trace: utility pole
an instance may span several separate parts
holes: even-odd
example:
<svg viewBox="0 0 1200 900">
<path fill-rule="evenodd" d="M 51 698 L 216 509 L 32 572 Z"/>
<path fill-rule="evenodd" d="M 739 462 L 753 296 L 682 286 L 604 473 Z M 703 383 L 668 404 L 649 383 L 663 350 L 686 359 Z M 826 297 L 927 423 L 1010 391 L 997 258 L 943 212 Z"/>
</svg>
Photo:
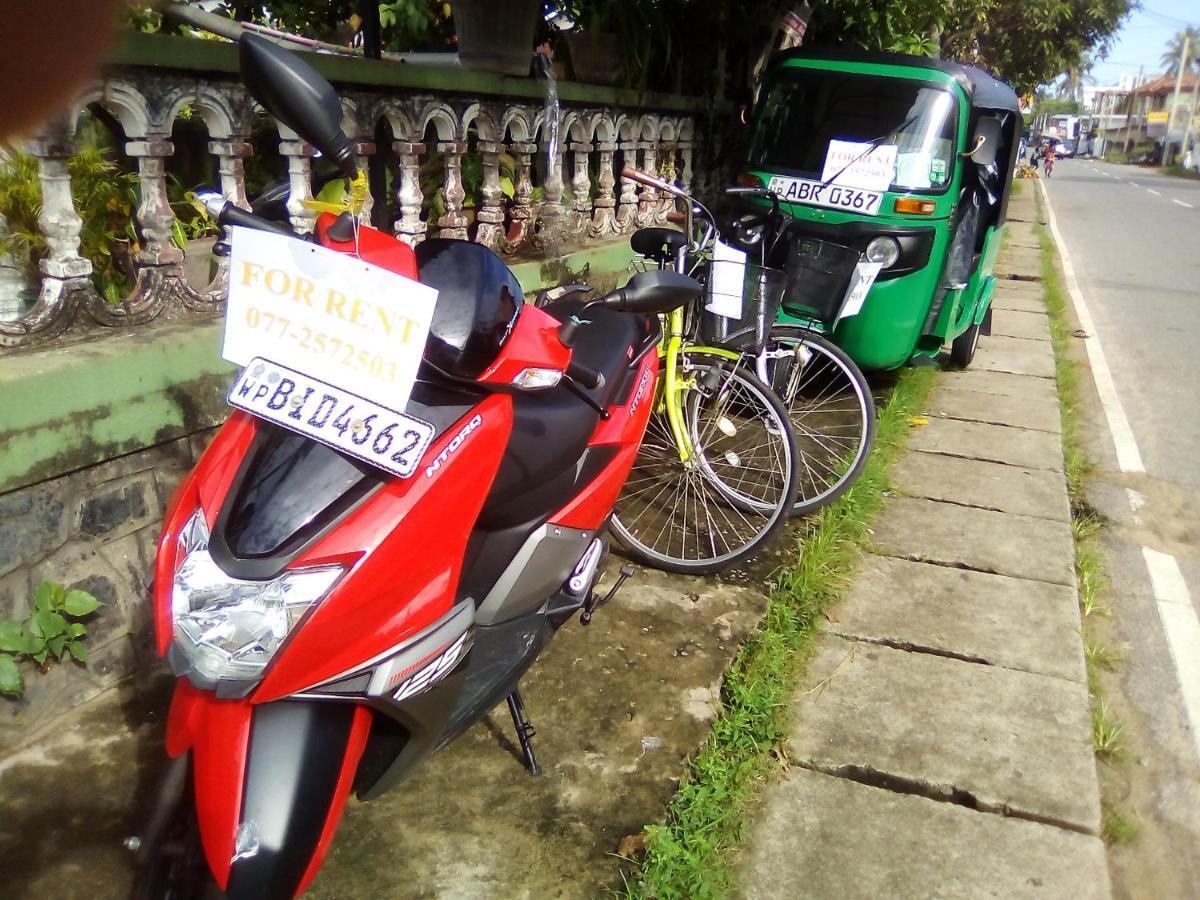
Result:
<svg viewBox="0 0 1200 900">
<path fill-rule="evenodd" d="M 1139 65 L 1138 75 L 1134 87 L 1129 94 L 1129 108 L 1127 116 L 1127 122 L 1125 138 L 1123 144 L 1123 149 L 1127 158 L 1130 151 L 1129 144 L 1133 120 L 1133 110 L 1136 91 L 1141 84 L 1143 71 L 1143 67 Z"/>
<path fill-rule="evenodd" d="M 1174 91 L 1168 116 L 1167 129 L 1165 137 L 1164 152 L 1162 163 L 1166 167 L 1172 164 L 1174 156 L 1171 138 L 1172 127 L 1176 118 L 1176 113 L 1184 75 L 1189 66 L 1189 58 L 1188 54 L 1190 42 L 1190 33 L 1185 29 Z"/>
</svg>

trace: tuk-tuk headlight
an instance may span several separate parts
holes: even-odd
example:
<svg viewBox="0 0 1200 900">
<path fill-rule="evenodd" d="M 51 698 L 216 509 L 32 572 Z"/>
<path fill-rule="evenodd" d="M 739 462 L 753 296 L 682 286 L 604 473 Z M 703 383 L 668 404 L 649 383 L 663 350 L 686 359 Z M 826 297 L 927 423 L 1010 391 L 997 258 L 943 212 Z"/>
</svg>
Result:
<svg viewBox="0 0 1200 900">
<path fill-rule="evenodd" d="M 878 236 L 870 241 L 866 247 L 865 256 L 868 261 L 881 264 L 883 268 L 889 268 L 897 262 L 901 253 L 900 243 L 894 238 L 889 236 Z"/>
</svg>

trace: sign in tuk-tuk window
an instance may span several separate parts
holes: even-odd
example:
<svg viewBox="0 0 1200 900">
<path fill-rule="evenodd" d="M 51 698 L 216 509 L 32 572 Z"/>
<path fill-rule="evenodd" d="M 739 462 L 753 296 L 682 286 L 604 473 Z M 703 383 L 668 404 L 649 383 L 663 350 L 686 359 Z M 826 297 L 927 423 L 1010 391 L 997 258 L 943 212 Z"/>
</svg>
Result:
<svg viewBox="0 0 1200 900">
<path fill-rule="evenodd" d="M 776 73 L 765 94 L 751 137 L 747 161 L 753 167 L 873 190 L 944 192 L 953 177 L 955 154 L 956 103 L 950 91 L 915 80 L 786 67 Z"/>
</svg>

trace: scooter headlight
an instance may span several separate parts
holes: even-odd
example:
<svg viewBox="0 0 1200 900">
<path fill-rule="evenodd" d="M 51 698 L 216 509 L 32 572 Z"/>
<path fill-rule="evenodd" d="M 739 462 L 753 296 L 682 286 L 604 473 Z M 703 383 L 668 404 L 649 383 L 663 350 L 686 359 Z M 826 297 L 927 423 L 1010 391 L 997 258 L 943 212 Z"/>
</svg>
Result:
<svg viewBox="0 0 1200 900">
<path fill-rule="evenodd" d="M 208 531 L 202 511 L 198 511 L 180 533 L 180 550 L 183 558 L 175 575 L 172 594 L 172 609 L 174 644 L 192 671 L 206 681 L 257 681 L 288 634 L 311 607 L 323 599 L 344 571 L 339 565 L 287 571 L 274 579 L 262 581 L 231 578 L 213 560 L 208 549 Z"/>
<path fill-rule="evenodd" d="M 878 236 L 870 241 L 867 245 L 865 255 L 868 261 L 882 264 L 882 268 L 889 268 L 899 260 L 901 250 L 899 243 L 895 238 L 888 236 Z"/>
</svg>

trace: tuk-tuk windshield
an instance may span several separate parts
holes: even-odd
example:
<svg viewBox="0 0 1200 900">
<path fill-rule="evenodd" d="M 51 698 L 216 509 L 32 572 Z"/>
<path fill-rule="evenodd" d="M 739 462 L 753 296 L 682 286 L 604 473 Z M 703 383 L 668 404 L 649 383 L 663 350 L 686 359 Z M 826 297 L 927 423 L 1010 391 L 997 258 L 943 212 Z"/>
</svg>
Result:
<svg viewBox="0 0 1200 900">
<path fill-rule="evenodd" d="M 842 142 L 833 151 L 844 154 L 846 147 L 878 141 L 880 150 L 870 154 L 892 168 L 891 190 L 908 190 L 940 193 L 946 189 L 953 175 L 956 101 L 949 91 L 924 82 L 901 78 L 860 75 L 833 71 L 786 67 L 775 73 L 761 105 L 751 137 L 748 160 L 752 167 L 824 180 L 829 178 L 831 141 Z"/>
</svg>

